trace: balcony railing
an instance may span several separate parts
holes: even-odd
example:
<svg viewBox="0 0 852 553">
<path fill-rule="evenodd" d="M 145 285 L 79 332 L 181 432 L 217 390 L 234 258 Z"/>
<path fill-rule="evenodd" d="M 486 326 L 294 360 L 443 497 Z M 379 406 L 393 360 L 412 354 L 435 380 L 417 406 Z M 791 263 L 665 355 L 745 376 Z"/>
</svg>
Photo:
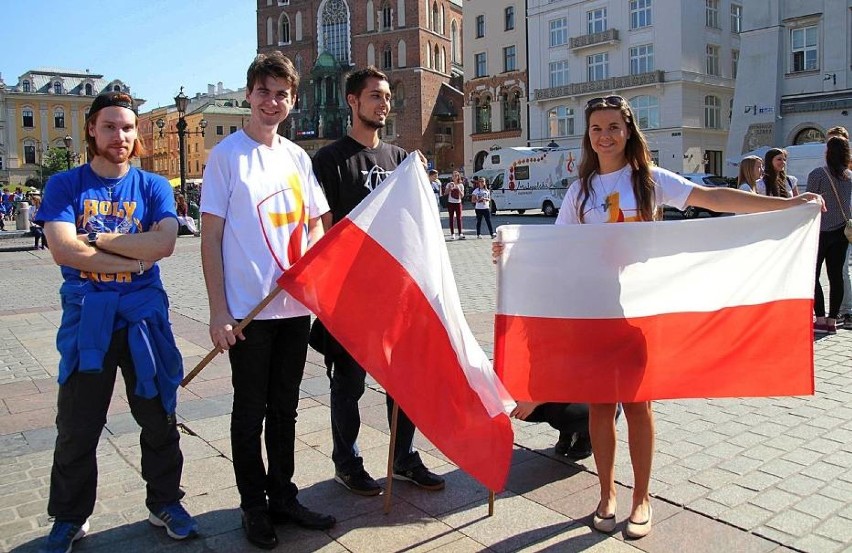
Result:
<svg viewBox="0 0 852 553">
<path fill-rule="evenodd" d="M 605 31 L 570 38 L 570 48 L 573 50 L 580 49 L 605 43 L 614 43 L 619 41 L 619 34 L 618 30 L 614 28 L 610 28 Z"/>
<path fill-rule="evenodd" d="M 659 70 L 641 74 L 613 77 L 601 80 L 570 84 L 562 86 L 544 89 L 535 89 L 534 94 L 534 100 L 539 101 L 557 98 L 582 95 L 597 92 L 630 88 L 664 82 L 664 74 L 663 70 Z"/>
</svg>

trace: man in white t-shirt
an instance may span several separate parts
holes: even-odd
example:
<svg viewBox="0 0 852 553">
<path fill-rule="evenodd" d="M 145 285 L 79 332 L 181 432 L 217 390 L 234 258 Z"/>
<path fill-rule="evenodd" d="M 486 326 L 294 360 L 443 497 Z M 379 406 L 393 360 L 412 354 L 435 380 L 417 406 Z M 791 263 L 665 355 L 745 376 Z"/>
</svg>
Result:
<svg viewBox="0 0 852 553">
<path fill-rule="evenodd" d="M 300 386 L 306 360 L 310 318 L 308 310 L 283 291 L 238 334 L 233 329 L 275 288 L 278 277 L 324 234 L 320 218 L 330 208 L 312 172 L 311 160 L 305 151 L 276 133 L 279 125 L 287 117 L 294 104 L 300 78 L 291 61 L 278 51 L 257 56 L 248 71 L 246 98 L 251 107 L 251 117 L 243 129 L 227 137 L 212 150 L 204 172 L 201 202 L 202 220 L 202 262 L 210 309 L 210 336 L 215 346 L 229 352 L 234 393 L 231 421 L 231 444 L 236 482 L 241 499 L 242 521 L 248 540 L 258 547 L 272 549 L 278 542 L 273 525 L 290 521 L 307 528 L 327 530 L 337 521 L 331 516 L 313 512 L 301 505 L 296 497 L 298 490 L 292 481 L 294 466 L 295 425 Z M 261 452 L 261 432 L 264 429 L 268 466 L 265 470 Z"/>
</svg>

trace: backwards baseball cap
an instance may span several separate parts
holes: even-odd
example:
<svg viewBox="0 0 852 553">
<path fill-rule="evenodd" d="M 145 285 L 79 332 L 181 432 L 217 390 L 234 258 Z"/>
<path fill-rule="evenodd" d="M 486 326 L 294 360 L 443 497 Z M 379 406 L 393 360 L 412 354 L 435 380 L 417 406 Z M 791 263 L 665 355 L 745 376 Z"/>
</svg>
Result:
<svg viewBox="0 0 852 553">
<path fill-rule="evenodd" d="M 129 94 L 122 92 L 112 91 L 98 95 L 93 102 L 89 111 L 88 117 L 91 117 L 101 109 L 112 106 L 121 107 L 128 109 L 138 115 L 136 103 Z"/>
</svg>

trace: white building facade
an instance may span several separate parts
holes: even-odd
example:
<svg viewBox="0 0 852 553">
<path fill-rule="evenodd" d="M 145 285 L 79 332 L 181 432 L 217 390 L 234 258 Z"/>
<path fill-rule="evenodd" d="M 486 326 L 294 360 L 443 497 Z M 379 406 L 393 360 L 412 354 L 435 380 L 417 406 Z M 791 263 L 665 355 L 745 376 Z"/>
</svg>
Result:
<svg viewBox="0 0 852 553">
<path fill-rule="evenodd" d="M 528 0 L 528 22 L 529 64 L 529 145 L 580 147 L 585 126 L 584 107 L 590 99 L 614 94 L 628 98 L 659 166 L 678 172 L 703 172 L 722 174 L 731 119 L 735 80 L 738 69 L 744 0 Z"/>
<path fill-rule="evenodd" d="M 464 115 L 464 166 L 466 176 L 480 169 L 489 151 L 498 147 L 527 146 L 527 99 L 529 94 L 527 82 L 527 46 L 525 0 L 464 0 L 463 57 L 465 72 L 464 96 L 465 100 Z"/>
<path fill-rule="evenodd" d="M 742 154 L 762 146 L 783 146 L 824 141 L 826 130 L 837 125 L 852 128 L 852 0 L 767 0 L 762 2 L 750 2 L 744 16 L 741 38 L 743 53 L 733 106 L 734 114 L 727 147 L 732 159 L 727 172 L 732 174 L 737 170 L 733 164 Z"/>
</svg>

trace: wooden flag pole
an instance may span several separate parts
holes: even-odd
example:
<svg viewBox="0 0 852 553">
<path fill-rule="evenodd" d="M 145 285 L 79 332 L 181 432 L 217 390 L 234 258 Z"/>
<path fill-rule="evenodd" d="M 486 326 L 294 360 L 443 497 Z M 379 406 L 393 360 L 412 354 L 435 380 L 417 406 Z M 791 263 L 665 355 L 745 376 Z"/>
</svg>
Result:
<svg viewBox="0 0 852 553">
<path fill-rule="evenodd" d="M 394 401 L 391 416 L 390 435 L 387 470 L 387 475 L 384 506 L 384 514 L 388 515 L 391 509 L 392 494 L 393 472 L 394 455 L 396 438 L 397 431 L 399 407 L 396 401 Z"/>
<path fill-rule="evenodd" d="M 488 516 L 490 517 L 494 515 L 495 492 L 491 491 L 489 491 L 488 506 Z"/>
<path fill-rule="evenodd" d="M 243 319 L 239 323 L 233 330 L 234 335 L 238 334 L 268 305 L 282 290 L 277 284 L 270 293 Z M 187 374 L 181 382 L 181 386 L 185 387 L 223 350 L 217 347 L 211 350 L 196 366 L 191 372 Z"/>
</svg>

